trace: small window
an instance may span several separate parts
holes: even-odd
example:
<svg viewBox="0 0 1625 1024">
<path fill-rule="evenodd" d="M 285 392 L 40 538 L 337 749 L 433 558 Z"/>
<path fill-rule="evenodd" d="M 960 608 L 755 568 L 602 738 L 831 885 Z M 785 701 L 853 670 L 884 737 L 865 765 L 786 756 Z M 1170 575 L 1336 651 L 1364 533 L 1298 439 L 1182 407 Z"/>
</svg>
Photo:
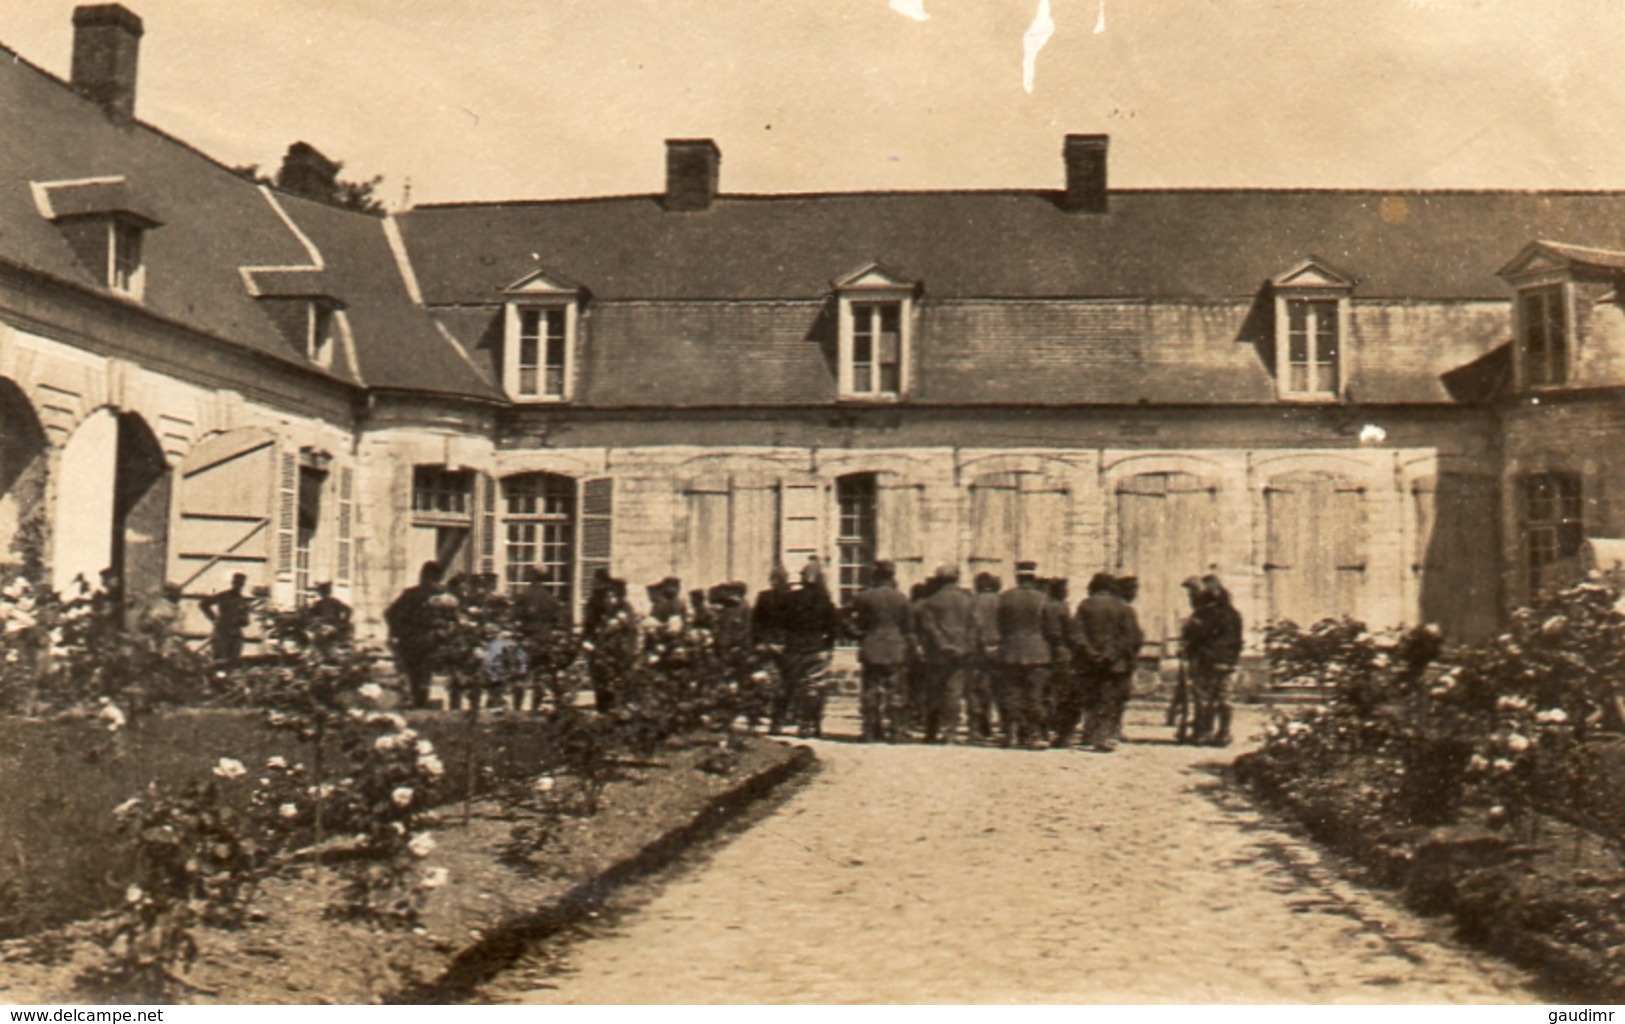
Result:
<svg viewBox="0 0 1625 1024">
<path fill-rule="evenodd" d="M 309 329 L 307 337 L 307 358 L 325 368 L 330 367 L 332 362 L 335 313 L 332 307 L 322 302 L 312 302 L 309 311 Z"/>
<path fill-rule="evenodd" d="M 1572 473 L 1547 473 L 1524 478 L 1524 535 L 1532 591 L 1540 589 L 1551 566 L 1578 556 L 1584 540 L 1582 489 L 1580 477 Z"/>
<path fill-rule="evenodd" d="M 1568 329 L 1565 294 L 1562 284 L 1524 290 L 1520 296 L 1521 349 L 1525 384 L 1529 387 L 1545 387 L 1561 385 L 1566 382 L 1568 357 Z"/>
<path fill-rule="evenodd" d="M 1286 394 L 1304 396 L 1335 396 L 1339 390 L 1339 340 L 1340 302 L 1335 299 L 1287 299 L 1284 304 L 1286 316 L 1285 333 L 1285 375 L 1282 386 Z"/>
<path fill-rule="evenodd" d="M 853 302 L 852 307 L 852 392 L 857 394 L 897 395 L 900 391 L 901 335 L 901 304 L 896 302 L 870 303 Z"/>
<path fill-rule="evenodd" d="M 143 230 L 140 226 L 123 220 L 115 219 L 111 222 L 108 284 L 112 290 L 136 298 L 141 298 L 144 284 L 143 243 Z"/>
<path fill-rule="evenodd" d="M 512 373 L 512 395 L 519 399 L 563 399 L 566 394 L 570 317 L 568 308 L 563 306 L 522 307 L 517 310 L 518 334 Z"/>
<path fill-rule="evenodd" d="M 472 514 L 474 474 L 472 470 L 447 470 L 442 466 L 415 466 L 413 477 L 412 508 L 414 513 L 421 515 L 466 518 Z"/>
</svg>

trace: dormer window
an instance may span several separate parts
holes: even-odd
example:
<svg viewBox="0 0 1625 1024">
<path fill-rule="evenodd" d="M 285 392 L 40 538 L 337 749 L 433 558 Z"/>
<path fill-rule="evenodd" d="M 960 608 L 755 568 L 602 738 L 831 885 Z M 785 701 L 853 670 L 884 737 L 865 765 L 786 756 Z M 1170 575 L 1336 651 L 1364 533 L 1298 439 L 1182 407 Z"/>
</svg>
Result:
<svg viewBox="0 0 1625 1024">
<path fill-rule="evenodd" d="M 144 227 L 132 221 L 116 218 L 111 221 L 110 230 L 108 285 L 112 290 L 139 300 L 144 292 L 145 269 L 142 254 Z"/>
<path fill-rule="evenodd" d="M 913 306 L 917 287 L 873 263 L 835 283 L 839 312 L 839 394 L 843 399 L 896 400 L 908 392 Z"/>
<path fill-rule="evenodd" d="M 331 304 L 320 301 L 312 301 L 308 308 L 308 329 L 306 337 L 306 355 L 311 361 L 324 368 L 331 368 L 333 354 L 336 312 Z"/>
<path fill-rule="evenodd" d="M 143 298 L 146 273 L 144 246 L 146 232 L 163 224 L 147 202 L 121 175 L 47 182 L 30 182 L 35 204 L 41 216 L 55 223 L 93 280 L 111 292 L 139 301 Z"/>
<path fill-rule="evenodd" d="M 1557 284 L 1521 290 L 1518 300 L 1518 337 L 1525 384 L 1529 387 L 1549 387 L 1565 384 L 1568 374 L 1568 342 L 1569 336 L 1566 288 Z"/>
<path fill-rule="evenodd" d="M 1282 399 L 1319 401 L 1336 400 L 1343 390 L 1349 297 L 1354 280 L 1311 258 L 1272 280 L 1275 320 L 1275 359 L 1278 394 Z"/>
<path fill-rule="evenodd" d="M 580 311 L 584 290 L 537 272 L 511 285 L 506 291 L 503 372 L 504 389 L 515 402 L 563 402 L 572 399 Z"/>
</svg>

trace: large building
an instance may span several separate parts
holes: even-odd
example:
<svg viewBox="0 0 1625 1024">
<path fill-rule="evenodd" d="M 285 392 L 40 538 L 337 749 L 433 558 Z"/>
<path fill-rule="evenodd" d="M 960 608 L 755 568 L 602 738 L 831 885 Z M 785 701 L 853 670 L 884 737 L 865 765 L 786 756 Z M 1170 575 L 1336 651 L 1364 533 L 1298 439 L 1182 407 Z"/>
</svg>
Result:
<svg viewBox="0 0 1625 1024">
<path fill-rule="evenodd" d="M 876 556 L 896 560 L 905 584 L 945 561 L 1010 578 L 1018 558 L 1076 582 L 1101 569 L 1138 575 L 1148 635 L 1160 645 L 1176 632 L 1184 577 L 1215 572 L 1231 586 L 1256 642 L 1263 622 L 1349 613 L 1376 626 L 1431 620 L 1464 637 L 1491 631 L 1506 609 L 1570 566 L 1585 537 L 1625 534 L 1625 440 L 1624 193 L 1109 189 L 1105 136 L 1067 135 L 1054 190 L 735 195 L 719 190 L 720 150 L 709 140 L 669 140 L 663 192 L 598 199 L 424 206 L 382 218 L 319 204 L 252 182 L 134 116 L 140 19 L 117 4 L 79 8 L 69 83 L 12 54 L 0 64 L 0 559 L 34 546 L 60 588 L 112 567 L 137 604 L 172 579 L 195 599 L 242 571 L 284 605 L 328 579 L 374 631 L 382 609 L 427 558 L 516 583 L 533 567 L 574 603 L 599 565 L 637 583 L 675 574 L 691 586 L 738 578 L 760 587 L 773 563 L 825 559 L 849 594 Z M 332 176 L 333 165 L 296 146 L 292 172 Z"/>
</svg>

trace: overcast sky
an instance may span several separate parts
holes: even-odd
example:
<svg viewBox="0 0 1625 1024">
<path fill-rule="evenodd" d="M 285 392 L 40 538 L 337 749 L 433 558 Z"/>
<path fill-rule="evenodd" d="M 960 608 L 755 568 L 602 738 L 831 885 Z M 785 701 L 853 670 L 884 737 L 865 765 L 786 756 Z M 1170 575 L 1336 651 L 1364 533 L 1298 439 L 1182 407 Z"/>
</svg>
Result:
<svg viewBox="0 0 1625 1024">
<path fill-rule="evenodd" d="M 922 22 L 891 9 L 883 0 L 125 0 L 145 21 L 137 115 L 227 162 L 275 166 L 288 143 L 303 138 L 346 164 L 346 177 L 386 176 L 382 197 L 396 207 L 409 180 L 413 202 L 551 197 L 659 191 L 666 137 L 712 136 L 722 148 L 724 192 L 1059 187 L 1061 137 L 1067 132 L 1109 132 L 1113 186 L 1625 188 L 1625 0 L 1105 0 L 1104 30 L 1096 32 L 1101 0 L 1049 0 L 1055 32 L 1039 55 L 1033 93 L 1022 90 L 1022 40 L 1039 0 L 898 0 L 931 16 Z M 66 78 L 71 44 L 71 0 L 2 0 L 0 42 Z"/>
</svg>

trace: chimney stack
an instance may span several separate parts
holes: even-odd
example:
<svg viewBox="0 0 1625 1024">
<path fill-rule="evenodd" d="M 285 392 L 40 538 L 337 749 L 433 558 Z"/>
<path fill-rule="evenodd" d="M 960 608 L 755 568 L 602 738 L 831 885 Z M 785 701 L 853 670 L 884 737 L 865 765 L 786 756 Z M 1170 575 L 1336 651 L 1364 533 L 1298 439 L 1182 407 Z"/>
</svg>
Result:
<svg viewBox="0 0 1625 1024">
<path fill-rule="evenodd" d="M 715 143 L 709 139 L 667 139 L 667 173 L 664 205 L 667 210 L 682 212 L 703 211 L 709 209 L 718 193 L 719 173 L 721 154 Z"/>
<path fill-rule="evenodd" d="M 75 28 L 70 83 L 78 93 L 101 106 L 110 120 L 122 124 L 132 123 L 134 115 L 139 42 L 144 30 L 141 18 L 118 3 L 76 6 L 71 19 Z"/>
<path fill-rule="evenodd" d="M 1067 186 L 1061 202 L 1062 208 L 1070 212 L 1093 213 L 1106 213 L 1108 206 L 1107 171 L 1108 134 L 1068 134 L 1065 138 L 1063 153 Z"/>
</svg>

